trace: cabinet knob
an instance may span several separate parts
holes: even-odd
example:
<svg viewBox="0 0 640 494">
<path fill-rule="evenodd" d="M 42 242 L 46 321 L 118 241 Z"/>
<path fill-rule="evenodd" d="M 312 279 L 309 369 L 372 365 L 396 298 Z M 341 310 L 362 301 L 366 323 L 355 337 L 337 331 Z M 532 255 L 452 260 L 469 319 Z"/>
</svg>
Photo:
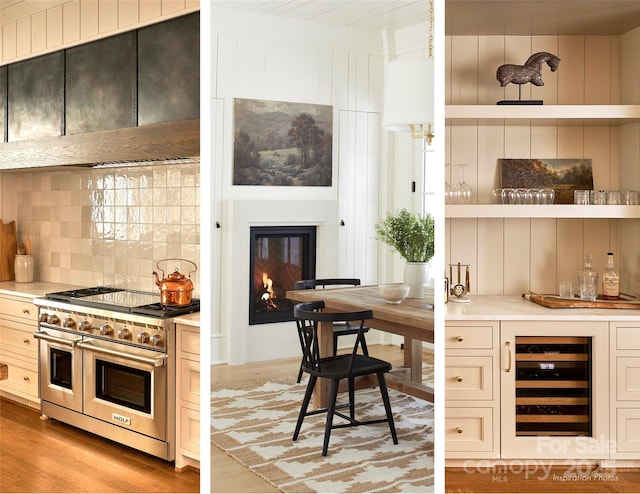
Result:
<svg viewBox="0 0 640 494">
<path fill-rule="evenodd" d="M 29 338 L 24 338 L 23 341 L 23 343 L 27 344 L 31 343 L 30 342 Z"/>
<path fill-rule="evenodd" d="M 30 310 L 26 308 L 23 308 L 22 313 L 27 315 L 30 314 Z"/>
<path fill-rule="evenodd" d="M 455 380 L 459 383 L 463 381 L 463 377 L 461 376 L 456 376 Z"/>
<path fill-rule="evenodd" d="M 463 340 L 464 340 L 462 336 L 457 336 L 456 339 L 457 342 L 463 342 Z"/>
<path fill-rule="evenodd" d="M 25 382 L 29 382 L 30 380 L 31 379 L 27 376 L 24 376 L 23 379 Z"/>
<path fill-rule="evenodd" d="M 463 433 L 463 429 L 460 427 L 456 427 L 456 429 L 455 429 L 458 434 L 462 434 Z"/>
</svg>

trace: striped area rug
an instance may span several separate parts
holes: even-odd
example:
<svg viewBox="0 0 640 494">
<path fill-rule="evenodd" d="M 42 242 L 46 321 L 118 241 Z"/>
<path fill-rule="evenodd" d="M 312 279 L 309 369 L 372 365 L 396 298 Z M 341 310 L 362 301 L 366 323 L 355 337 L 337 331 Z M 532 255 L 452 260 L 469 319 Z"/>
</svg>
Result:
<svg viewBox="0 0 640 494">
<path fill-rule="evenodd" d="M 290 380 L 237 384 L 213 388 L 211 395 L 212 442 L 246 467 L 282 491 L 289 493 L 315 492 L 330 493 L 363 492 L 433 492 L 433 404 L 393 390 L 389 390 L 399 444 L 394 446 L 387 423 L 341 429 L 332 431 L 328 456 L 321 457 L 325 414 L 305 418 L 298 441 L 291 439 L 305 387 Z M 356 391 L 356 419 L 383 418 L 385 414 L 378 388 Z M 342 420 L 337 417 L 334 424 Z"/>
</svg>

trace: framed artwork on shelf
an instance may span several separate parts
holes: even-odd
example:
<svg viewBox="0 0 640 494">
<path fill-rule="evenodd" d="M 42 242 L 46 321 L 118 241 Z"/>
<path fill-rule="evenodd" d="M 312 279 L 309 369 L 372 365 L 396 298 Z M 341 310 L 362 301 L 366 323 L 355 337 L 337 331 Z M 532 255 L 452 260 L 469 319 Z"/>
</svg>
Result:
<svg viewBox="0 0 640 494">
<path fill-rule="evenodd" d="M 325 105 L 236 98 L 234 102 L 234 136 L 233 185 L 284 186 L 332 186 L 332 153 L 333 109 L 332 105 Z"/>
<path fill-rule="evenodd" d="M 501 188 L 531 188 L 540 187 L 553 188 L 555 192 L 555 204 L 574 204 L 574 190 L 593 190 L 592 159 L 499 159 L 498 163 L 500 172 Z"/>
</svg>

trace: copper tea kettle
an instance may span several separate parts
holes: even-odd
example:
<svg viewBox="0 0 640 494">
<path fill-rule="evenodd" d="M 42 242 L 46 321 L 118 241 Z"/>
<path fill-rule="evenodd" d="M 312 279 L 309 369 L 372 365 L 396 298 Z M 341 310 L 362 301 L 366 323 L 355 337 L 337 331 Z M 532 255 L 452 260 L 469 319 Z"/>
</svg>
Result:
<svg viewBox="0 0 640 494">
<path fill-rule="evenodd" d="M 156 271 L 152 273 L 156 279 L 156 285 L 160 288 L 161 302 L 162 306 L 187 306 L 191 304 L 194 287 L 193 283 L 190 278 L 191 274 L 197 270 L 196 264 L 191 261 L 184 259 L 164 259 L 157 263 L 158 270 L 162 272 L 163 279 L 160 279 Z M 190 271 L 188 278 L 179 272 L 177 267 L 173 273 L 165 277 L 164 272 L 159 266 L 159 264 L 166 261 L 184 261 L 194 265 L 194 270 Z"/>
</svg>

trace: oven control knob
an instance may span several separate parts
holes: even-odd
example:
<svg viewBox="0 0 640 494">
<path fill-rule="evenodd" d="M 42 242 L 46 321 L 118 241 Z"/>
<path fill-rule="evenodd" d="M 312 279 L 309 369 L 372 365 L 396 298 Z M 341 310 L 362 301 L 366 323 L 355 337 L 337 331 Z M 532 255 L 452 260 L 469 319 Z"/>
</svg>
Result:
<svg viewBox="0 0 640 494">
<path fill-rule="evenodd" d="M 74 319 L 70 317 L 68 317 L 64 320 L 63 325 L 66 328 L 74 328 L 76 324 Z"/>
<path fill-rule="evenodd" d="M 53 314 L 52 314 L 48 316 L 47 321 L 48 323 L 53 325 L 57 325 L 60 323 L 60 319 L 57 315 Z"/>
<path fill-rule="evenodd" d="M 99 331 L 100 335 L 110 335 L 113 333 L 113 329 L 112 328 L 109 324 L 104 324 L 106 325 L 101 326 Z"/>
<path fill-rule="evenodd" d="M 90 331 L 92 328 L 92 326 L 90 322 L 86 320 L 84 320 L 80 325 L 79 327 L 80 331 Z"/>
<path fill-rule="evenodd" d="M 44 323 L 48 322 L 48 317 L 49 317 L 47 313 L 44 312 L 40 314 L 39 318 L 39 322 Z"/>
<path fill-rule="evenodd" d="M 154 334 L 150 337 L 150 341 L 153 346 L 159 346 L 162 340 L 162 338 L 160 334 L 156 333 L 157 334 Z"/>
<path fill-rule="evenodd" d="M 143 333 L 139 333 L 138 338 L 137 338 L 139 343 L 148 343 L 149 341 L 149 334 L 146 332 L 141 332 Z"/>
<path fill-rule="evenodd" d="M 125 339 L 123 340 L 131 339 L 131 332 L 125 327 L 121 328 L 117 331 L 117 337 L 120 339 Z"/>
</svg>

